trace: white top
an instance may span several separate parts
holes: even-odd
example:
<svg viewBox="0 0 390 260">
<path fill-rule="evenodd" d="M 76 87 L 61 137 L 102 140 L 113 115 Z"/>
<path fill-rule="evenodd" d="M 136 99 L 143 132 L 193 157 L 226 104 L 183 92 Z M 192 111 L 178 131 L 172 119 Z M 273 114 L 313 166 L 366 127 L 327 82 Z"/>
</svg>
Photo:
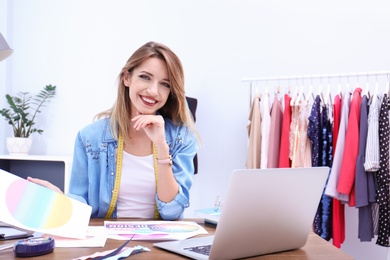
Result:
<svg viewBox="0 0 390 260">
<path fill-rule="evenodd" d="M 153 155 L 143 156 L 135 156 L 125 152 L 123 152 L 122 170 L 121 179 L 117 203 L 117 217 L 120 218 L 128 217 L 141 218 L 154 218 L 156 188 L 153 159 Z"/>
<path fill-rule="evenodd" d="M 269 144 L 270 134 L 271 128 L 270 130 L 271 124 L 270 109 L 269 98 L 269 94 L 265 94 L 267 95 L 263 95 L 262 102 L 263 106 L 262 115 L 262 124 L 261 122 L 262 128 L 262 135 L 261 146 L 261 158 L 260 167 L 261 169 L 265 169 L 267 168 L 268 158 Z"/>
</svg>

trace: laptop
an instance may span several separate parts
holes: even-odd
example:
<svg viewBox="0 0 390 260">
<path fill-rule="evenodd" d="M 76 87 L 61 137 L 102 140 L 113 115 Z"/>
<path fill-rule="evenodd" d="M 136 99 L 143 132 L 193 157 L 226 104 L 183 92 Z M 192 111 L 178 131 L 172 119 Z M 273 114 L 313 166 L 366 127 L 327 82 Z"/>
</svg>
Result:
<svg viewBox="0 0 390 260">
<path fill-rule="evenodd" d="M 303 247 L 306 242 L 314 220 L 330 169 L 326 167 L 315 167 L 311 168 L 286 168 L 264 169 L 239 169 L 234 171 L 230 177 L 230 181 L 218 224 L 213 236 L 196 237 L 178 241 L 170 241 L 154 243 L 154 246 L 160 248 L 195 259 L 235 259 L 267 254 L 296 249 Z M 209 253 L 205 252 L 210 249 Z"/>
</svg>

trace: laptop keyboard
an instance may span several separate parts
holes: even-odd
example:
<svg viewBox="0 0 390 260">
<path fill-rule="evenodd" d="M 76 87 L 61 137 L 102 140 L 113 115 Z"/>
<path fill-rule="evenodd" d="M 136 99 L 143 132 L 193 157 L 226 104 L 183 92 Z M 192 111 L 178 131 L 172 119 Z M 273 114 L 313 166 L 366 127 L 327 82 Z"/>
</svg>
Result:
<svg viewBox="0 0 390 260">
<path fill-rule="evenodd" d="M 209 256 L 211 248 L 211 245 L 206 245 L 202 246 L 196 246 L 192 247 L 184 248 L 184 250 L 189 250 L 189 251 L 201 254 L 208 256 Z"/>
</svg>

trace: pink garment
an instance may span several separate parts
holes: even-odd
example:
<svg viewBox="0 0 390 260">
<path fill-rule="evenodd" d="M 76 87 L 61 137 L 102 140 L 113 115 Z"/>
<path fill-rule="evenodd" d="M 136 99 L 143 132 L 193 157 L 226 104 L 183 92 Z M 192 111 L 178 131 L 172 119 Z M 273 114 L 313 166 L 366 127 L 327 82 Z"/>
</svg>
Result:
<svg viewBox="0 0 390 260">
<path fill-rule="evenodd" d="M 291 102 L 291 98 L 288 94 L 284 94 L 284 108 L 282 125 L 281 136 L 279 155 L 278 167 L 281 168 L 287 168 L 291 167 L 291 161 L 289 157 L 289 152 L 290 142 L 289 138 L 292 113 L 290 102 Z"/>
<path fill-rule="evenodd" d="M 356 88 L 354 92 L 352 101 L 351 101 L 349 117 L 348 122 L 348 126 L 346 134 L 345 146 L 343 156 L 339 179 L 338 180 L 337 191 L 343 194 L 350 194 L 349 203 L 350 206 L 355 206 L 355 191 L 354 187 L 356 166 L 356 160 L 358 155 L 359 145 L 359 134 L 360 114 L 360 110 L 362 98 L 361 96 L 362 88 Z"/>
<path fill-rule="evenodd" d="M 333 197 L 332 208 L 332 227 L 333 241 L 333 245 L 340 248 L 345 239 L 345 207 L 343 203 L 337 199 Z M 334 99 L 334 117 L 333 140 L 333 155 L 336 148 L 337 141 L 340 123 L 341 111 L 341 99 L 340 95 L 336 95 Z"/>
<path fill-rule="evenodd" d="M 310 141 L 307 135 L 308 125 L 308 121 L 309 113 L 310 109 L 307 100 L 302 100 L 304 101 L 300 101 L 299 106 L 296 105 L 292 108 L 296 111 L 295 118 L 294 126 L 293 139 L 289 141 L 293 143 L 292 163 L 291 168 L 305 167 L 312 167 L 312 159 L 311 146 Z"/>
<path fill-rule="evenodd" d="M 271 118 L 271 122 L 270 129 L 272 129 L 270 132 L 269 144 L 268 155 L 268 159 L 267 168 L 278 168 L 278 163 L 279 159 L 281 135 L 282 128 L 283 112 L 281 101 L 279 99 L 277 95 L 275 95 L 270 114 Z"/>
</svg>

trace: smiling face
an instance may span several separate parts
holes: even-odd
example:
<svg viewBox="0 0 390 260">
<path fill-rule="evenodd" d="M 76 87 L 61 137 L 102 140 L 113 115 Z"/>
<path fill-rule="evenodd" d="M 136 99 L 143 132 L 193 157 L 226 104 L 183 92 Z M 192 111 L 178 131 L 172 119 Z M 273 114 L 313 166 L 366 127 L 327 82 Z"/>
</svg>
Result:
<svg viewBox="0 0 390 260">
<path fill-rule="evenodd" d="M 131 118 L 139 114 L 156 114 L 156 111 L 165 105 L 170 93 L 170 85 L 166 63 L 160 58 L 153 57 L 142 62 L 139 66 L 135 67 L 133 71 L 128 73 L 124 80 L 125 87 L 129 87 L 129 95 L 131 102 L 131 109 L 132 113 Z"/>
</svg>

